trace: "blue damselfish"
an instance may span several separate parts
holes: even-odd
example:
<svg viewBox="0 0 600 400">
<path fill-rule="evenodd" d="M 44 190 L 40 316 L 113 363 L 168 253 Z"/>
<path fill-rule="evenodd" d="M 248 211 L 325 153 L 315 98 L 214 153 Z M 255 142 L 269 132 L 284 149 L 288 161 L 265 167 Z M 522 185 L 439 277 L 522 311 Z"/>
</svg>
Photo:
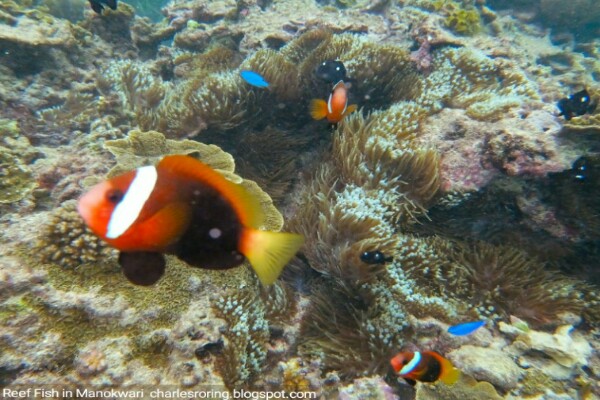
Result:
<svg viewBox="0 0 600 400">
<path fill-rule="evenodd" d="M 245 70 L 240 71 L 240 76 L 249 84 L 256 87 L 265 88 L 269 86 L 269 83 L 259 74 L 253 71 Z"/>
<path fill-rule="evenodd" d="M 460 336 L 467 335 L 472 333 L 484 325 L 485 325 L 485 321 L 475 321 L 463 323 L 452 326 L 448 328 L 448 332 L 453 335 Z"/>
</svg>

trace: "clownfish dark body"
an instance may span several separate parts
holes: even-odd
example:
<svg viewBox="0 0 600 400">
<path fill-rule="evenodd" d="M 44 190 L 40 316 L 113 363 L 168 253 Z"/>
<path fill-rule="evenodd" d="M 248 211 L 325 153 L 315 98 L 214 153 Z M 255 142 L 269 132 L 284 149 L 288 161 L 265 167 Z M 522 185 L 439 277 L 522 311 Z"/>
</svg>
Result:
<svg viewBox="0 0 600 400">
<path fill-rule="evenodd" d="M 418 381 L 423 382 L 435 382 L 439 380 L 447 384 L 454 384 L 460 377 L 460 371 L 453 366 L 450 361 L 445 358 L 438 353 L 433 351 L 425 351 L 423 352 L 402 352 L 393 357 L 390 361 L 392 367 L 395 372 L 409 383 L 413 385 Z"/>
<path fill-rule="evenodd" d="M 355 111 L 357 107 L 354 103 L 353 105 L 348 105 L 348 90 L 343 81 L 339 81 L 333 88 L 327 102 L 325 100 L 317 99 L 313 99 L 310 104 L 310 113 L 313 119 L 318 120 L 326 118 L 330 123 L 334 124 L 339 122 L 347 115 Z"/>
<path fill-rule="evenodd" d="M 96 14 L 101 14 L 104 9 L 104 5 L 108 6 L 111 10 L 116 10 L 117 6 L 117 0 L 89 0 L 90 5 L 94 12 L 98 13 Z"/>
<path fill-rule="evenodd" d="M 79 200 L 78 210 L 87 225 L 94 233 L 120 252 L 119 261 L 125 275 L 131 282 L 141 285 L 152 285 L 163 275 L 165 267 L 164 254 L 173 254 L 190 265 L 208 269 L 229 269 L 240 265 L 247 258 L 263 284 L 270 284 L 274 282 L 287 262 L 292 258 L 303 242 L 303 237 L 298 234 L 263 231 L 257 229 L 265 222 L 259 201 L 241 185 L 229 181 L 210 167 L 189 156 L 174 155 L 165 157 L 155 166 L 142 167 L 96 185 Z"/>
<path fill-rule="evenodd" d="M 559 100 L 556 107 L 561 111 L 558 115 L 562 115 L 567 120 L 569 120 L 576 116 L 581 116 L 594 111 L 597 107 L 597 103 L 592 101 L 591 97 L 586 89 L 585 89 Z"/>
<path fill-rule="evenodd" d="M 321 63 L 315 70 L 315 74 L 318 78 L 322 80 L 333 84 L 340 81 L 347 81 L 346 73 L 346 69 L 342 62 L 337 60 L 326 60 Z"/>
<path fill-rule="evenodd" d="M 368 251 L 361 253 L 360 260 L 368 264 L 384 264 L 387 262 L 393 261 L 393 259 L 394 258 L 385 256 L 385 254 L 380 251 Z"/>
</svg>

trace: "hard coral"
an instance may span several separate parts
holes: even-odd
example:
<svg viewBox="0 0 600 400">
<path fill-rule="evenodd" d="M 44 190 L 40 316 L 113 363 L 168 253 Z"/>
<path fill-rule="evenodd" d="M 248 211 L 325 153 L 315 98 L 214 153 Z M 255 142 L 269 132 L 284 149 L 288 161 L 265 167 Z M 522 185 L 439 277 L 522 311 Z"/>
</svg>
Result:
<svg viewBox="0 0 600 400">
<path fill-rule="evenodd" d="M 87 229 L 76 209 L 76 201 L 66 201 L 60 208 L 56 209 L 43 229 L 37 246 L 43 262 L 59 264 L 61 267 L 73 269 L 82 265 L 91 265 L 108 262 L 116 262 L 115 253 L 95 235 Z"/>
<path fill-rule="evenodd" d="M 189 155 L 199 159 L 224 173 L 232 173 L 235 167 L 232 156 L 213 145 L 207 145 L 199 142 L 188 140 L 177 141 L 168 139 L 160 132 L 152 131 L 145 132 L 134 130 L 129 133 L 127 138 L 110 141 L 106 141 L 104 145 L 107 150 L 115 156 L 117 165 L 109 172 L 108 176 L 115 176 L 119 174 L 142 166 L 156 164 L 164 155 L 179 154 Z"/>
<path fill-rule="evenodd" d="M 76 42 L 73 32 L 68 21 L 56 18 L 39 18 L 34 19 L 29 16 L 23 15 L 19 17 L 18 23 L 10 24 L 0 24 L 0 42 L 13 44 L 17 46 L 23 46 L 27 48 L 29 52 L 33 52 L 37 46 L 53 46 L 69 48 L 74 46 Z"/>
<path fill-rule="evenodd" d="M 416 393 L 416 400 L 435 400 L 443 398 L 449 400 L 499 400 L 503 398 L 497 392 L 493 385 L 488 382 L 478 382 L 473 378 L 467 375 L 463 374 L 458 382 L 453 385 L 446 385 L 442 383 L 431 385 L 418 385 Z"/>
<path fill-rule="evenodd" d="M 478 32 L 481 28 L 481 19 L 478 11 L 474 8 L 467 9 L 459 8 L 458 9 L 452 10 L 446 18 L 445 23 L 449 28 L 460 34 L 467 35 L 472 35 Z"/>
<path fill-rule="evenodd" d="M 0 146 L 0 204 L 7 204 L 19 201 L 26 197 L 37 185 L 30 171 L 16 155 L 10 150 L 4 147 Z"/>
</svg>

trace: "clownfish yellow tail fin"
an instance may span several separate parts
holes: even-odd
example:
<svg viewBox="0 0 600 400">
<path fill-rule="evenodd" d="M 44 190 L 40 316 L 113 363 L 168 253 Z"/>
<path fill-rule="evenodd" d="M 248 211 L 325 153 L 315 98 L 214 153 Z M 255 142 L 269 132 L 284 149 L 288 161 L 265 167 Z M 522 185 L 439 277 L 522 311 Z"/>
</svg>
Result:
<svg viewBox="0 0 600 400">
<path fill-rule="evenodd" d="M 327 102 L 321 99 L 314 99 L 312 100 L 311 100 L 309 109 L 310 111 L 311 117 L 316 120 L 320 120 L 326 117 L 327 115 L 328 110 L 327 106 Z"/>
<path fill-rule="evenodd" d="M 278 278 L 285 266 L 297 252 L 304 242 L 304 237 L 298 234 L 279 232 L 262 231 L 250 228 L 244 229 L 240 243 L 240 250 L 248 259 L 258 277 L 263 285 L 270 285 Z"/>
<path fill-rule="evenodd" d="M 443 357 L 443 361 L 441 361 L 442 367 L 442 372 L 439 379 L 446 384 L 451 385 L 457 382 L 460 378 L 461 374 L 460 370 L 453 366 L 451 362 Z"/>
</svg>

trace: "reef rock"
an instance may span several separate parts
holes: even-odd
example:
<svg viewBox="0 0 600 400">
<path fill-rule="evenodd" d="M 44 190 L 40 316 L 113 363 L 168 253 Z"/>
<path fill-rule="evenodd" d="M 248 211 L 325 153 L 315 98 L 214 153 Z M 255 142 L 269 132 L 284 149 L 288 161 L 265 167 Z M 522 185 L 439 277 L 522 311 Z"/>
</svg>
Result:
<svg viewBox="0 0 600 400">
<path fill-rule="evenodd" d="M 363 378 L 354 380 L 353 383 L 344 387 L 340 388 L 339 395 L 339 400 L 365 399 L 366 400 L 392 400 L 396 398 L 393 393 L 392 389 L 379 377 L 371 377 L 369 378 Z"/>
<path fill-rule="evenodd" d="M 33 178 L 31 173 L 28 168 L 24 165 L 19 158 L 11 154 L 10 150 L 0 146 L 0 176 L 1 180 L 0 187 L 0 204 L 16 202 L 26 197 L 37 185 Z"/>
<path fill-rule="evenodd" d="M 509 390 L 515 387 L 524 373 L 517 365 L 507 353 L 499 349 L 478 347 L 470 345 L 465 345 L 458 349 L 451 352 L 448 356 L 456 366 L 465 373 L 470 375 L 479 380 L 490 382 L 495 386 L 504 390 Z M 490 369 L 490 365 L 495 366 Z"/>
<path fill-rule="evenodd" d="M 570 335 L 573 328 L 571 325 L 565 325 L 557 328 L 554 334 L 532 330 L 518 337 L 516 341 L 521 341 L 530 347 L 530 349 L 539 351 L 549 356 L 561 365 L 566 367 L 571 368 L 577 365 L 587 365 L 592 349 L 588 341 L 578 335 Z"/>
<path fill-rule="evenodd" d="M 416 400 L 437 400 L 441 399 L 448 400 L 498 400 L 502 398 L 498 394 L 493 386 L 487 382 L 478 382 L 473 378 L 463 374 L 458 382 L 453 385 L 447 385 L 442 383 L 432 384 L 418 384 L 416 392 Z"/>
<path fill-rule="evenodd" d="M 73 46 L 76 42 L 71 29 L 69 21 L 59 19 L 53 19 L 35 20 L 25 16 L 17 17 L 14 25 L 0 24 L 0 43 L 5 42 L 11 42 L 18 45 L 27 46 L 63 46 L 68 47 Z"/>
</svg>

